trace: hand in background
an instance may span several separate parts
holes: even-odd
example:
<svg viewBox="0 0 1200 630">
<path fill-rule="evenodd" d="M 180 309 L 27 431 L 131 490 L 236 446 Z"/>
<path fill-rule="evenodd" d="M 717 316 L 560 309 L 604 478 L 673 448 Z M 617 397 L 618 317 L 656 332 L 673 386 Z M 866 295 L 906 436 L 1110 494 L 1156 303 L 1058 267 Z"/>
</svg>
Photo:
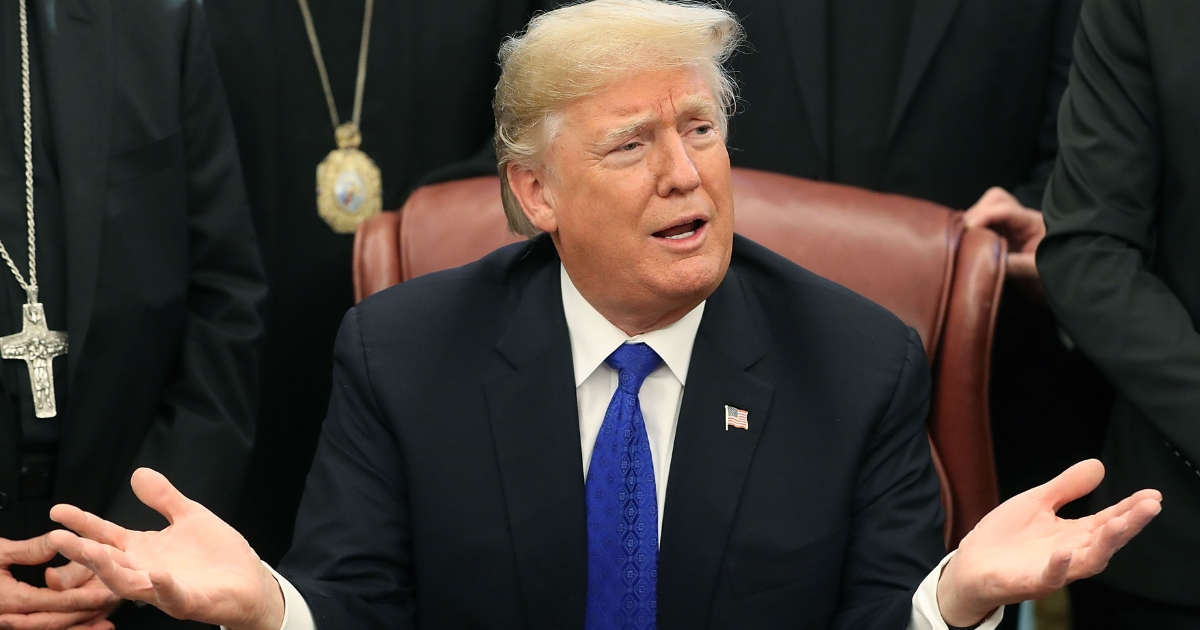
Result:
<svg viewBox="0 0 1200 630">
<path fill-rule="evenodd" d="M 49 588 L 39 588 L 17 581 L 8 568 L 13 565 L 35 566 L 50 561 L 58 552 L 49 544 L 47 534 L 36 538 L 20 541 L 0 540 L 0 630 L 111 630 L 114 626 L 106 620 L 119 603 L 119 598 L 93 576 L 89 570 L 79 565 L 70 565 L 57 569 L 47 569 L 46 577 Z"/>
<path fill-rule="evenodd" d="M 201 505 L 184 497 L 160 473 L 144 468 L 133 473 L 132 488 L 141 501 L 167 518 L 170 525 L 160 532 L 130 531 L 70 505 L 55 505 L 50 517 L 78 534 L 60 530 L 50 533 L 50 544 L 66 557 L 87 567 L 114 592 L 124 598 L 146 602 L 179 619 L 189 619 L 239 630 L 277 630 L 283 622 L 284 604 L 279 585 L 241 535 Z"/>
<path fill-rule="evenodd" d="M 950 626 L 969 626 L 979 622 L 999 606 L 1043 597 L 1073 581 L 1095 575 L 1103 570 L 1113 555 L 1148 524 L 1161 510 L 1161 494 L 1155 490 L 1143 490 L 1094 515 L 1076 520 L 1061 519 L 1055 514 L 1062 506 L 1091 492 L 1104 477 L 1104 467 L 1098 460 L 1087 460 L 1073 466 L 1049 482 L 1010 499 L 988 514 L 963 540 L 956 555 L 945 567 L 938 585 L 938 601 L 943 617 Z"/>
<path fill-rule="evenodd" d="M 1007 241 L 1009 250 L 1007 262 L 1007 274 L 1026 294 L 1040 302 L 1045 302 L 1044 292 L 1035 263 L 1035 252 L 1046 232 L 1044 221 L 1040 212 L 1025 207 L 1012 195 L 1002 188 L 992 186 L 964 215 L 964 224 L 970 228 L 989 228 L 996 232 Z"/>
</svg>

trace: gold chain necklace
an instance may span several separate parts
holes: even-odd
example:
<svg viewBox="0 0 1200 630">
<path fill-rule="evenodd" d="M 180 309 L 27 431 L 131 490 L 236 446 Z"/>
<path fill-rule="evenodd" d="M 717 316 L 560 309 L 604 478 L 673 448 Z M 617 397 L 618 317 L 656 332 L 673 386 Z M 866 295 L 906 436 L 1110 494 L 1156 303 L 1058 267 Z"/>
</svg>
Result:
<svg viewBox="0 0 1200 630">
<path fill-rule="evenodd" d="M 359 55 L 352 120 L 343 124 L 339 116 L 311 14 L 306 0 L 298 0 L 315 61 L 317 66 L 334 130 L 338 148 L 331 152 L 317 167 L 317 201 L 318 213 L 337 234 L 353 233 L 360 223 L 382 211 L 381 172 L 372 159 L 359 149 L 362 139 L 360 125 L 373 7 L 373 0 L 366 0 Z"/>
<path fill-rule="evenodd" d="M 67 352 L 67 333 L 48 330 L 43 305 L 38 300 L 36 260 L 36 234 L 34 212 L 34 190 L 32 144 L 32 126 L 29 49 L 26 0 L 19 0 L 19 13 L 21 56 L 27 233 L 29 265 L 29 279 L 28 284 L 0 241 L 0 255 L 27 296 L 27 301 L 22 310 L 23 320 L 21 332 L 0 338 L 0 358 L 25 361 L 29 372 L 36 417 L 47 418 L 57 416 L 52 359 Z"/>
</svg>

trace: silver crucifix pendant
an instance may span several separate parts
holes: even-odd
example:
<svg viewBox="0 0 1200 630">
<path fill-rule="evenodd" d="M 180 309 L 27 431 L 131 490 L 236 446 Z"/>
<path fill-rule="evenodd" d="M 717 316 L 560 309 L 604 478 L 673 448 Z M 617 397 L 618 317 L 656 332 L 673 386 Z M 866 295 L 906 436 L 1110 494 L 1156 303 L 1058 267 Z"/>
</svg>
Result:
<svg viewBox="0 0 1200 630">
<path fill-rule="evenodd" d="M 57 415 L 53 374 L 52 359 L 68 352 L 67 332 L 49 330 L 46 323 L 43 305 L 39 303 L 28 303 L 23 306 L 23 324 L 21 332 L 0 338 L 0 356 L 4 359 L 17 359 L 26 361 L 32 388 L 36 418 L 49 418 Z"/>
</svg>

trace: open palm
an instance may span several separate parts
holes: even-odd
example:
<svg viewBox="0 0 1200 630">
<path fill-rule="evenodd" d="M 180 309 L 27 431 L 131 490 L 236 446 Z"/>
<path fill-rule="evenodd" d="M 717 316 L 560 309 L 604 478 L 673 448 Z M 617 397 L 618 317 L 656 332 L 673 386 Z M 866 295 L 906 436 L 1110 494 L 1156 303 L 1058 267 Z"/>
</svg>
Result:
<svg viewBox="0 0 1200 630">
<path fill-rule="evenodd" d="M 989 513 L 962 542 L 956 555 L 947 566 L 939 583 L 938 598 L 944 617 L 954 625 L 969 625 L 999 606 L 1026 600 L 1042 598 L 1072 581 L 1094 575 L 1103 570 L 1113 555 L 1148 524 L 1161 510 L 1161 494 L 1154 490 L 1143 490 L 1094 515 L 1077 520 L 1061 519 L 1055 513 L 1065 504 L 1085 495 L 1098 485 L 1104 474 L 1103 465 L 1094 459 L 1075 465 L 1048 483 L 1016 496 Z"/>
<path fill-rule="evenodd" d="M 90 567 L 112 591 L 123 598 L 148 602 L 174 617 L 237 628 L 278 627 L 283 617 L 276 619 L 270 603 L 281 598 L 277 583 L 242 536 L 203 506 L 182 496 L 159 472 L 140 468 L 133 476 L 132 487 L 140 500 L 166 517 L 170 525 L 159 532 L 130 531 L 70 505 L 58 505 L 51 510 L 51 518 L 77 533 L 60 530 L 50 534 L 50 543 L 66 557 Z"/>
</svg>

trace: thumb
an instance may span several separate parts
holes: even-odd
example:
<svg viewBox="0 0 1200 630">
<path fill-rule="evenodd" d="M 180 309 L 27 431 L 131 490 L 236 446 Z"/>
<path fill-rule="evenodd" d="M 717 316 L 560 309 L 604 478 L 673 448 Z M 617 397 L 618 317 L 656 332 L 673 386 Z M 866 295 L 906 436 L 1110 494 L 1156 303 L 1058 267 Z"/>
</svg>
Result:
<svg viewBox="0 0 1200 630">
<path fill-rule="evenodd" d="M 1050 481 L 1035 490 L 1041 494 L 1043 499 L 1056 511 L 1064 505 L 1087 494 L 1096 488 L 1104 477 L 1104 467 L 1099 460 L 1090 459 L 1075 464 Z"/>
<path fill-rule="evenodd" d="M 148 468 L 139 468 L 133 474 L 131 481 L 131 486 L 138 499 L 148 506 L 164 516 L 172 525 L 175 519 L 189 510 L 192 502 L 182 494 L 160 473 Z"/>
<path fill-rule="evenodd" d="M 37 565 L 50 561 L 58 552 L 48 544 L 48 536 L 44 534 L 35 538 L 18 541 L 7 541 L 0 538 L 0 566 L 19 565 Z"/>
</svg>

